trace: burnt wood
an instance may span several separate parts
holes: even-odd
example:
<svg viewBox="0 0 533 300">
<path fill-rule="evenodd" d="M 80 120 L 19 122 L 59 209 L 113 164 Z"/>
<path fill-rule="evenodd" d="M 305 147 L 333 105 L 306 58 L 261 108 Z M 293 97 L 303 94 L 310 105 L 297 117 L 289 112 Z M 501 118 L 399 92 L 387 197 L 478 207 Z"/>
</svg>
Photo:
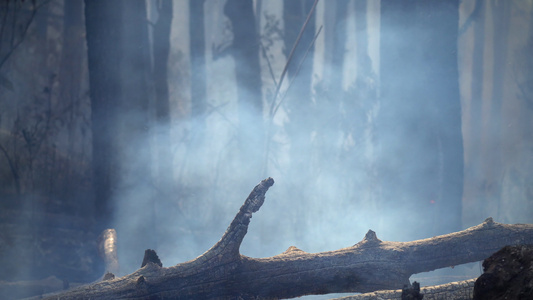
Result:
<svg viewBox="0 0 533 300">
<path fill-rule="evenodd" d="M 145 266 L 133 273 L 122 277 L 83 286 L 43 298 L 46 299 L 223 299 L 269 299 L 288 298 L 311 294 L 321 294 L 345 292 L 368 292 L 387 289 L 400 289 L 409 282 L 409 277 L 413 274 L 483 260 L 506 245 L 533 244 L 533 224 L 498 224 L 489 218 L 479 225 L 458 232 L 410 242 L 397 242 L 381 241 L 373 231 L 369 230 L 363 240 L 353 246 L 333 251 L 314 253 L 307 253 L 293 246 L 277 256 L 262 258 L 252 258 L 240 254 L 239 249 L 253 213 L 259 210 L 264 201 L 266 192 L 275 183 L 271 177 L 260 182 L 250 194 L 219 242 L 196 259 L 170 267 L 164 267 L 148 261 Z"/>
</svg>

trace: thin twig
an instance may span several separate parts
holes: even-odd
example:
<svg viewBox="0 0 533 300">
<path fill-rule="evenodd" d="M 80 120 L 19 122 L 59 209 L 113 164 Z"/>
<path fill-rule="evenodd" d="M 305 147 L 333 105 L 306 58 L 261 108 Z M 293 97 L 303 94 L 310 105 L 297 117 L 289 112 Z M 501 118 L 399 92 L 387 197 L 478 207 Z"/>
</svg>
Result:
<svg viewBox="0 0 533 300">
<path fill-rule="evenodd" d="M 315 0 L 297 37 L 294 43 L 283 70 L 281 75 L 271 102 L 268 120 L 265 145 L 263 169 L 263 173 L 266 173 L 268 163 L 268 159 L 270 148 L 271 138 L 270 138 L 274 116 L 276 111 L 279 106 L 275 104 L 278 97 L 283 80 L 287 72 L 290 63 L 294 54 L 295 50 L 299 43 L 306 28 L 317 5 L 319 0 Z"/>
</svg>

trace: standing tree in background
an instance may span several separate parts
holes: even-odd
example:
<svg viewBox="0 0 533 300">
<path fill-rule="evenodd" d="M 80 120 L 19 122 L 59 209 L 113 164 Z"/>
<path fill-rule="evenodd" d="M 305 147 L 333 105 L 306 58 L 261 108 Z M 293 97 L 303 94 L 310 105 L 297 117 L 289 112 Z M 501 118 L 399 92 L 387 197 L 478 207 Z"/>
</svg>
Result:
<svg viewBox="0 0 533 300">
<path fill-rule="evenodd" d="M 288 197 L 295 199 L 308 199 L 309 195 L 303 187 L 310 182 L 312 153 L 312 131 L 314 127 L 312 111 L 313 107 L 311 90 L 314 45 L 311 46 L 315 32 L 315 13 L 313 13 L 301 38 L 296 48 L 288 68 L 288 80 L 293 82 L 285 96 L 285 100 L 289 121 L 286 126 L 287 133 L 291 139 L 289 175 L 286 179 L 291 180 L 287 193 Z M 313 5 L 314 0 L 284 0 L 283 5 L 284 31 L 284 53 L 287 58 Z M 305 207 L 298 205 L 289 211 L 295 212 L 295 218 L 305 219 Z M 303 235 L 304 226 L 298 226 L 302 222 L 294 222 L 296 235 Z M 300 70 L 296 70 L 302 62 Z M 309 45 L 311 47 L 306 55 Z"/>
<path fill-rule="evenodd" d="M 80 201 L 80 199 L 91 199 L 90 184 L 85 184 L 85 178 L 78 175 L 84 168 L 80 168 L 79 162 L 89 160 L 90 135 L 88 132 L 90 113 L 87 108 L 90 102 L 86 92 L 86 54 L 84 33 L 85 29 L 83 19 L 83 0 L 66 1 L 64 5 L 63 30 L 63 42 L 58 74 L 58 95 L 61 105 L 58 110 L 64 111 L 65 127 L 67 138 L 66 154 L 69 162 L 64 166 L 65 177 L 65 183 L 58 186 L 59 195 L 60 199 L 67 199 L 84 215 L 92 215 L 94 208 L 90 206 L 90 201 Z"/>
<path fill-rule="evenodd" d="M 370 213 L 371 208 L 375 208 L 378 188 L 376 184 L 375 150 L 375 127 L 374 116 L 378 106 L 377 91 L 377 76 L 372 67 L 372 61 L 369 54 L 369 41 L 367 21 L 368 6 L 366 1 L 354 1 L 353 6 L 355 19 L 354 30 L 348 30 L 351 35 L 355 34 L 355 65 L 356 77 L 341 98 L 341 126 L 343 145 L 341 152 L 344 167 L 340 171 L 344 182 L 343 189 L 348 199 L 354 199 L 354 203 L 357 207 Z"/>
<path fill-rule="evenodd" d="M 404 211 L 408 216 L 395 221 L 423 236 L 455 231 L 461 228 L 463 177 L 463 151 L 457 58 L 458 16 L 459 0 L 431 1 L 412 0 L 406 1 L 382 0 L 381 5 L 381 94 L 382 108 L 379 121 L 380 161 L 380 174 L 383 192 L 382 209 L 394 211 Z"/>
<path fill-rule="evenodd" d="M 338 135 L 333 133 L 338 133 L 340 128 L 339 118 L 341 98 L 343 93 L 343 71 L 346 51 L 347 25 L 346 21 L 348 4 L 348 0 L 339 0 L 334 2 L 328 2 L 325 8 L 324 41 L 324 71 L 323 78 L 318 87 L 315 87 L 316 93 L 316 109 L 315 113 L 319 116 L 316 133 L 318 157 L 318 161 L 330 161 L 323 167 L 330 172 L 336 172 L 339 165 L 336 155 L 338 151 L 337 147 L 338 143 Z M 335 159 L 335 163 L 330 162 Z"/>
<path fill-rule="evenodd" d="M 485 7 L 488 1 L 477 0 L 473 10 L 468 19 L 472 20 L 474 34 L 473 49 L 471 91 L 471 97 L 470 112 L 467 116 L 467 124 L 464 125 L 471 130 L 466 136 L 467 145 L 464 147 L 468 147 L 466 153 L 481 153 L 483 130 L 482 118 L 483 94 L 484 68 L 485 44 Z M 479 181 L 483 176 L 482 156 L 476 154 L 469 157 L 465 157 L 465 199 L 470 199 L 477 203 L 482 202 L 483 195 L 480 189 L 475 187 L 484 185 Z M 465 207 L 478 219 L 486 216 L 487 211 L 485 208 L 476 211 L 473 207 Z"/>
<path fill-rule="evenodd" d="M 343 0 L 327 2 L 324 8 L 324 33 L 324 50 L 323 73 L 321 81 L 314 86 L 315 94 L 315 109 L 312 116 L 316 119 L 314 138 L 314 159 L 316 163 L 313 174 L 317 181 L 322 183 L 324 189 L 341 190 L 341 182 L 337 179 L 337 175 L 343 172 L 345 161 L 340 157 L 341 147 L 339 146 L 341 125 L 341 99 L 345 96 L 346 92 L 343 86 L 347 33 L 347 16 L 348 0 Z M 344 197 L 338 197 L 337 201 L 350 201 Z"/>
<path fill-rule="evenodd" d="M 122 235 L 120 249 L 125 251 L 120 260 L 127 265 L 135 260 L 127 249 L 141 251 L 147 248 L 156 247 L 155 216 L 155 204 L 153 194 L 151 170 L 151 155 L 149 139 L 148 97 L 149 53 L 148 28 L 145 0 L 126 1 L 86 0 L 85 5 L 91 104 L 92 108 L 94 184 L 97 215 L 100 219 L 100 229 L 110 227 L 112 219 L 118 232 L 134 231 L 136 235 Z"/>
<path fill-rule="evenodd" d="M 205 45 L 204 7 L 205 0 L 189 0 L 189 25 L 190 47 L 190 59 L 191 81 L 191 116 L 195 122 L 195 133 L 198 140 L 202 139 L 203 133 L 205 126 L 205 116 L 207 108 L 207 90 L 206 83 L 207 79 L 206 68 Z"/>
<path fill-rule="evenodd" d="M 173 158 L 171 150 L 171 138 L 170 129 L 171 125 L 169 96 L 168 75 L 168 61 L 170 49 L 170 42 L 171 26 L 173 15 L 173 2 L 166 0 L 160 0 L 155 3 L 157 8 L 158 16 L 153 29 L 153 78 L 156 98 L 155 100 L 157 144 L 157 183 L 159 194 L 161 199 L 167 199 L 174 196 L 172 188 L 173 184 Z"/>
<path fill-rule="evenodd" d="M 111 210 L 112 188 L 117 184 L 118 176 L 118 154 L 116 138 L 118 134 L 117 117 L 119 113 L 119 106 L 121 86 L 120 81 L 120 61 L 121 52 L 119 48 L 122 35 L 120 30 L 122 23 L 122 1 L 85 0 L 85 16 L 87 41 L 91 107 L 92 130 L 93 182 L 95 197 L 95 211 L 97 218 L 99 231 L 109 227 L 111 222 Z"/>
<path fill-rule="evenodd" d="M 224 13 L 229 19 L 232 25 L 233 39 L 231 53 L 234 59 L 237 88 L 239 122 L 238 131 L 238 142 L 240 154 L 239 159 L 243 171 L 250 182 L 256 181 L 262 176 L 261 171 L 264 152 L 264 138 L 263 113 L 261 72 L 259 60 L 259 38 L 252 1 L 228 0 L 224 8 Z"/>
<path fill-rule="evenodd" d="M 484 175 L 487 176 L 486 193 L 483 198 L 483 202 L 490 202 L 489 207 L 492 206 L 494 210 L 487 212 L 487 215 L 493 215 L 495 209 L 499 214 L 499 203 L 502 199 L 502 178 L 505 168 L 502 158 L 505 147 L 502 147 L 502 142 L 504 129 L 502 127 L 502 106 L 504 99 L 505 78 L 508 70 L 509 63 L 507 55 L 509 44 L 509 30 L 511 19 L 511 10 L 513 3 L 508 1 L 494 1 L 490 2 L 492 7 L 493 39 L 492 84 L 489 118 L 490 122 L 483 135 L 482 154 L 486 154 L 486 161 L 492 162 L 486 168 Z"/>
</svg>

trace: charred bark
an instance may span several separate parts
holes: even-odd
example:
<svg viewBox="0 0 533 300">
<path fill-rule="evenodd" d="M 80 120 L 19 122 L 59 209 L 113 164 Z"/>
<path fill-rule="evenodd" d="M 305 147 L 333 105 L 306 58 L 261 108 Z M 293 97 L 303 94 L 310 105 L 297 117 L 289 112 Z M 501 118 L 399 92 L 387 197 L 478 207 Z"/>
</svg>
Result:
<svg viewBox="0 0 533 300">
<path fill-rule="evenodd" d="M 92 142 L 93 186 L 95 193 L 95 215 L 101 227 L 96 229 L 101 230 L 109 227 L 112 214 L 110 203 L 112 195 L 112 188 L 116 183 L 118 177 L 117 170 L 117 147 L 114 137 L 118 136 L 116 117 L 119 111 L 117 102 L 121 95 L 120 86 L 120 51 L 117 46 L 121 40 L 122 35 L 119 29 L 122 21 L 122 14 L 115 14 L 122 9 L 120 1 L 93 1 L 85 0 L 85 16 L 87 43 L 91 106 Z"/>
<path fill-rule="evenodd" d="M 80 287 L 44 298 L 49 299 L 193 299 L 233 299 L 237 298 L 272 299 L 296 297 L 311 294 L 324 294 L 338 292 L 367 292 L 385 289 L 400 289 L 409 282 L 410 275 L 445 267 L 483 260 L 506 245 L 533 244 L 533 224 L 506 225 L 494 222 L 491 217 L 481 224 L 458 232 L 410 242 L 391 242 L 379 240 L 373 231 L 369 230 L 363 240 L 353 246 L 333 251 L 317 253 L 307 253 L 293 246 L 279 255 L 265 258 L 252 258 L 240 254 L 239 250 L 253 213 L 258 211 L 264 201 L 266 192 L 274 183 L 272 177 L 264 180 L 254 188 L 219 242 L 196 259 L 170 267 L 162 267 L 155 263 L 148 262 L 144 267 L 129 275 Z"/>
</svg>

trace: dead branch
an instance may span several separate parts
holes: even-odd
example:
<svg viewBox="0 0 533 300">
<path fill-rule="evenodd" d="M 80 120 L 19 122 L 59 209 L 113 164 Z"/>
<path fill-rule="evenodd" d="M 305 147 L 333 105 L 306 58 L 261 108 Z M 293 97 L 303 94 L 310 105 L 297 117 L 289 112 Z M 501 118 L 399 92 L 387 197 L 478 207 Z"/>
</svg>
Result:
<svg viewBox="0 0 533 300">
<path fill-rule="evenodd" d="M 409 277 L 413 274 L 482 260 L 506 245 L 533 244 L 533 224 L 506 225 L 494 222 L 491 217 L 481 224 L 459 232 L 411 242 L 395 242 L 381 241 L 371 229 L 362 241 L 353 246 L 333 251 L 317 253 L 307 253 L 293 246 L 281 254 L 266 258 L 253 258 L 241 255 L 239 249 L 253 213 L 259 210 L 264 201 L 265 194 L 275 181 L 271 177 L 264 180 L 254 188 L 221 239 L 209 250 L 194 260 L 166 268 L 151 262 L 130 275 L 77 288 L 47 297 L 45 299 L 229 299 L 243 298 L 266 299 L 288 298 L 311 294 L 321 294 L 345 292 L 368 292 L 387 289 L 398 289 L 409 283 Z"/>
</svg>

